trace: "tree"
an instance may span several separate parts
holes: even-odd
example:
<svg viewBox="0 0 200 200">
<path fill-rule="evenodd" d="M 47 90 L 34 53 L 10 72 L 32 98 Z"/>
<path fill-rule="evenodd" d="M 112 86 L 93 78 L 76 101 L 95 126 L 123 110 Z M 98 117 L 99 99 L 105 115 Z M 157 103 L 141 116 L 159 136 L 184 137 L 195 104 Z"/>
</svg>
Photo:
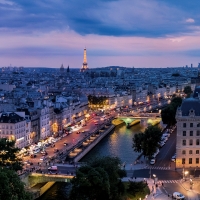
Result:
<svg viewBox="0 0 200 200">
<path fill-rule="evenodd" d="M 145 199 L 145 196 L 148 194 L 150 194 L 150 191 L 148 185 L 144 182 L 140 181 L 142 182 L 136 182 L 130 181 L 132 182 L 129 182 L 127 191 L 128 197 L 129 195 L 134 197 L 134 199 Z"/>
<path fill-rule="evenodd" d="M 168 125 L 171 126 L 175 124 L 176 124 L 176 118 L 175 120 L 176 112 L 177 108 L 182 104 L 182 98 L 180 97 L 174 97 L 171 101 L 171 103 L 165 108 L 161 111 L 161 115 L 163 123 Z"/>
<path fill-rule="evenodd" d="M 122 195 L 124 194 L 125 190 L 123 183 L 121 182 L 121 178 L 125 176 L 126 176 L 126 172 L 120 168 L 121 164 L 121 162 L 118 158 L 108 157 L 103 157 L 101 158 L 96 158 L 93 160 L 89 162 L 84 166 L 81 167 L 77 170 L 76 177 L 73 178 L 71 182 L 72 184 L 72 189 L 70 193 L 70 199 L 73 200 L 77 200 L 81 199 L 86 200 L 102 200 L 100 199 L 120 200 Z"/>
<path fill-rule="evenodd" d="M 184 93 L 186 94 L 187 98 L 189 98 L 193 91 L 192 92 L 191 86 L 185 86 L 184 89 Z"/>
<path fill-rule="evenodd" d="M 161 142 L 162 132 L 160 128 L 155 126 L 149 126 L 145 129 L 144 133 L 139 133 L 134 135 L 133 140 L 133 147 L 134 151 L 138 152 L 142 152 L 144 156 L 149 158 L 149 160 L 156 151 L 158 147 L 159 149 L 159 142 Z"/>
<path fill-rule="evenodd" d="M 18 175 L 12 170 L 4 168 L 0 168 L 0 199 L 13 200 L 31 200 L 32 198 L 31 194 L 25 190 L 24 185 L 23 181 L 22 183 Z"/>
<path fill-rule="evenodd" d="M 172 76 L 177 77 L 181 75 L 178 73 L 173 73 Z"/>
<path fill-rule="evenodd" d="M 15 141 L 11 141 L 5 138 L 1 138 L 3 139 L 0 139 L 0 166 L 10 168 L 8 169 L 12 169 L 16 171 L 23 169 L 22 168 L 22 161 L 17 156 L 18 151 L 19 153 L 19 149 L 15 147 Z"/>
<path fill-rule="evenodd" d="M 104 199 L 108 199 L 108 198 L 110 194 L 110 186 L 108 176 L 106 172 L 102 168 L 98 167 L 99 168 L 94 168 L 90 166 L 84 166 L 78 170 L 76 174 L 76 176 L 71 182 L 73 186 L 72 190 L 70 194 L 70 199 L 81 199 L 85 200 L 89 199 L 93 200 L 94 199 L 98 200 Z"/>
</svg>

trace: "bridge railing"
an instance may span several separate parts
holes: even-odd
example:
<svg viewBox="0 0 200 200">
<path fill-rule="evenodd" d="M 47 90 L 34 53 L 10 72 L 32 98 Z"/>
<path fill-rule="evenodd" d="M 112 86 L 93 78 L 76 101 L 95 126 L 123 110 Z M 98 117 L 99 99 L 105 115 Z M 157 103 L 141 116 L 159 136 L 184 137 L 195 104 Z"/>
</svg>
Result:
<svg viewBox="0 0 200 200">
<path fill-rule="evenodd" d="M 77 148 L 79 148 L 82 144 L 84 142 L 89 139 L 92 135 L 97 134 L 99 130 L 105 127 L 105 124 L 102 124 L 100 125 L 92 131 L 87 134 L 87 136 L 86 136 L 75 144 L 76 145 L 71 146 L 69 149 L 65 150 L 64 149 L 61 153 L 60 151 L 58 158 L 59 156 L 59 159 L 62 159 L 66 157 L 66 155 L 70 154 L 69 153 Z M 109 119 L 106 121 L 106 125 L 108 123 L 112 123 L 111 122 L 113 119 L 113 117 Z"/>
</svg>

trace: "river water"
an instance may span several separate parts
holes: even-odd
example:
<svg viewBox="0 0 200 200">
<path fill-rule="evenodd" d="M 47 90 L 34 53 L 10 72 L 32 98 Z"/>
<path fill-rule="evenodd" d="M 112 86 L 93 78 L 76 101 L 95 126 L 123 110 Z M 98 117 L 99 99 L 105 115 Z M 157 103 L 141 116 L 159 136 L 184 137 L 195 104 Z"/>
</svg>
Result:
<svg viewBox="0 0 200 200">
<path fill-rule="evenodd" d="M 96 146 L 84 157 L 79 161 L 82 162 L 86 162 L 86 161 L 98 156 L 116 156 L 120 158 L 122 162 L 124 162 L 129 163 L 129 164 L 134 162 L 139 154 L 133 151 L 132 145 L 132 141 L 134 134 L 144 131 L 147 125 L 145 122 L 133 126 L 128 129 L 124 124 L 117 127 L 109 134 Z M 67 195 L 69 191 L 69 185 L 66 183 L 55 183 L 50 190 L 48 190 L 45 194 L 41 196 L 38 200 L 68 200 Z"/>
</svg>

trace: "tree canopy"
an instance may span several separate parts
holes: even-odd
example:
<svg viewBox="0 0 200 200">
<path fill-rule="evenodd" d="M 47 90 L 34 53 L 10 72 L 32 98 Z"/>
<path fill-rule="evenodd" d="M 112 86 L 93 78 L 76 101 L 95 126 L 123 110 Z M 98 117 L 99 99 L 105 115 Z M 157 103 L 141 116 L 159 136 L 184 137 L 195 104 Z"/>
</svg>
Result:
<svg viewBox="0 0 200 200">
<path fill-rule="evenodd" d="M 148 186 L 145 182 L 141 181 L 142 182 L 136 182 L 130 181 L 128 185 L 128 189 L 127 190 L 128 196 L 130 196 L 130 199 L 145 199 L 145 196 L 148 194 L 150 194 L 150 191 Z"/>
<path fill-rule="evenodd" d="M 18 151 L 19 153 L 19 149 L 15 147 L 15 141 L 11 141 L 6 139 L 7 138 L 1 138 L 0 141 L 0 166 L 2 167 L 6 167 L 13 170 L 17 171 L 22 169 L 22 165 L 21 158 L 20 160 L 17 156 Z"/>
<path fill-rule="evenodd" d="M 0 168 L 0 199 L 11 200 L 31 200 L 32 198 L 30 193 L 26 191 L 24 187 L 24 183 L 22 182 L 21 181 L 18 175 L 12 170 L 4 168 Z"/>
<path fill-rule="evenodd" d="M 157 148 L 159 148 L 159 142 L 161 141 L 162 133 L 161 128 L 160 128 L 156 126 L 149 126 L 145 129 L 144 133 L 138 133 L 134 135 L 133 140 L 133 147 L 134 151 L 138 152 L 142 152 L 144 156 L 149 158 L 150 159 L 152 155 L 156 152 Z"/>
<path fill-rule="evenodd" d="M 73 200 L 80 200 L 78 199 L 87 200 L 100 200 L 105 199 L 116 200 L 120 200 L 122 195 L 124 194 L 125 190 L 123 183 L 121 182 L 121 178 L 127 175 L 125 171 L 121 169 L 121 162 L 118 158 L 114 157 L 102 157 L 100 158 L 96 158 L 88 163 L 84 166 L 81 167 L 77 170 L 76 177 L 73 178 L 71 182 L 72 184 L 72 189 L 70 193 L 70 199 Z"/>
<path fill-rule="evenodd" d="M 105 107 L 103 106 L 108 105 L 108 101 L 107 103 L 108 98 L 105 96 L 99 96 L 99 97 L 94 95 L 90 95 L 89 94 L 88 99 L 90 106 Z"/>
<path fill-rule="evenodd" d="M 184 89 L 183 93 L 184 92 L 185 93 L 187 98 L 189 98 L 193 91 L 192 92 L 191 86 L 185 86 Z"/>
<path fill-rule="evenodd" d="M 171 101 L 171 103 L 165 108 L 161 111 L 161 115 L 163 123 L 166 124 L 170 126 L 176 124 L 176 118 L 175 120 L 176 112 L 177 108 L 181 105 L 182 101 L 182 98 L 180 97 L 174 97 Z"/>
</svg>

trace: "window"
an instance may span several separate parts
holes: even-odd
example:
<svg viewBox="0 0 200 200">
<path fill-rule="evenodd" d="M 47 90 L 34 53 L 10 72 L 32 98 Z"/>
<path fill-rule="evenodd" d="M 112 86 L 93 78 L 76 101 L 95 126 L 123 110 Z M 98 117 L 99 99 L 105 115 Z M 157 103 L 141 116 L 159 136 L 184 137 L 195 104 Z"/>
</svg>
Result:
<svg viewBox="0 0 200 200">
<path fill-rule="evenodd" d="M 193 145 L 193 140 L 189 140 L 189 145 Z"/>
<path fill-rule="evenodd" d="M 193 131 L 190 131 L 190 136 L 193 136 Z"/>
<path fill-rule="evenodd" d="M 182 158 L 182 164 L 185 164 L 185 158 Z"/>
<path fill-rule="evenodd" d="M 183 140 L 182 143 L 183 146 L 187 145 L 186 144 L 186 140 Z"/>
<path fill-rule="evenodd" d="M 186 127 L 186 123 L 183 123 L 183 127 L 185 128 Z"/>
<path fill-rule="evenodd" d="M 186 131 L 183 131 L 183 136 L 186 136 Z"/>
<path fill-rule="evenodd" d="M 183 149 L 182 154 L 186 154 L 186 151 L 184 150 Z"/>
<path fill-rule="evenodd" d="M 199 129 L 196 133 L 196 136 L 200 136 L 200 132 Z"/>
<path fill-rule="evenodd" d="M 189 150 L 189 154 L 192 154 L 192 150 Z"/>
<path fill-rule="evenodd" d="M 196 150 L 196 154 L 199 154 L 199 150 Z"/>
<path fill-rule="evenodd" d="M 190 127 L 193 127 L 193 123 L 190 123 Z"/>
<path fill-rule="evenodd" d="M 192 164 L 192 158 L 189 158 L 189 164 Z"/>
<path fill-rule="evenodd" d="M 196 164 L 199 164 L 199 158 L 196 158 Z"/>
<path fill-rule="evenodd" d="M 196 145 L 199 145 L 200 141 L 199 143 L 199 139 L 196 139 Z"/>
<path fill-rule="evenodd" d="M 200 127 L 200 123 L 199 124 L 198 122 L 197 127 Z"/>
</svg>

